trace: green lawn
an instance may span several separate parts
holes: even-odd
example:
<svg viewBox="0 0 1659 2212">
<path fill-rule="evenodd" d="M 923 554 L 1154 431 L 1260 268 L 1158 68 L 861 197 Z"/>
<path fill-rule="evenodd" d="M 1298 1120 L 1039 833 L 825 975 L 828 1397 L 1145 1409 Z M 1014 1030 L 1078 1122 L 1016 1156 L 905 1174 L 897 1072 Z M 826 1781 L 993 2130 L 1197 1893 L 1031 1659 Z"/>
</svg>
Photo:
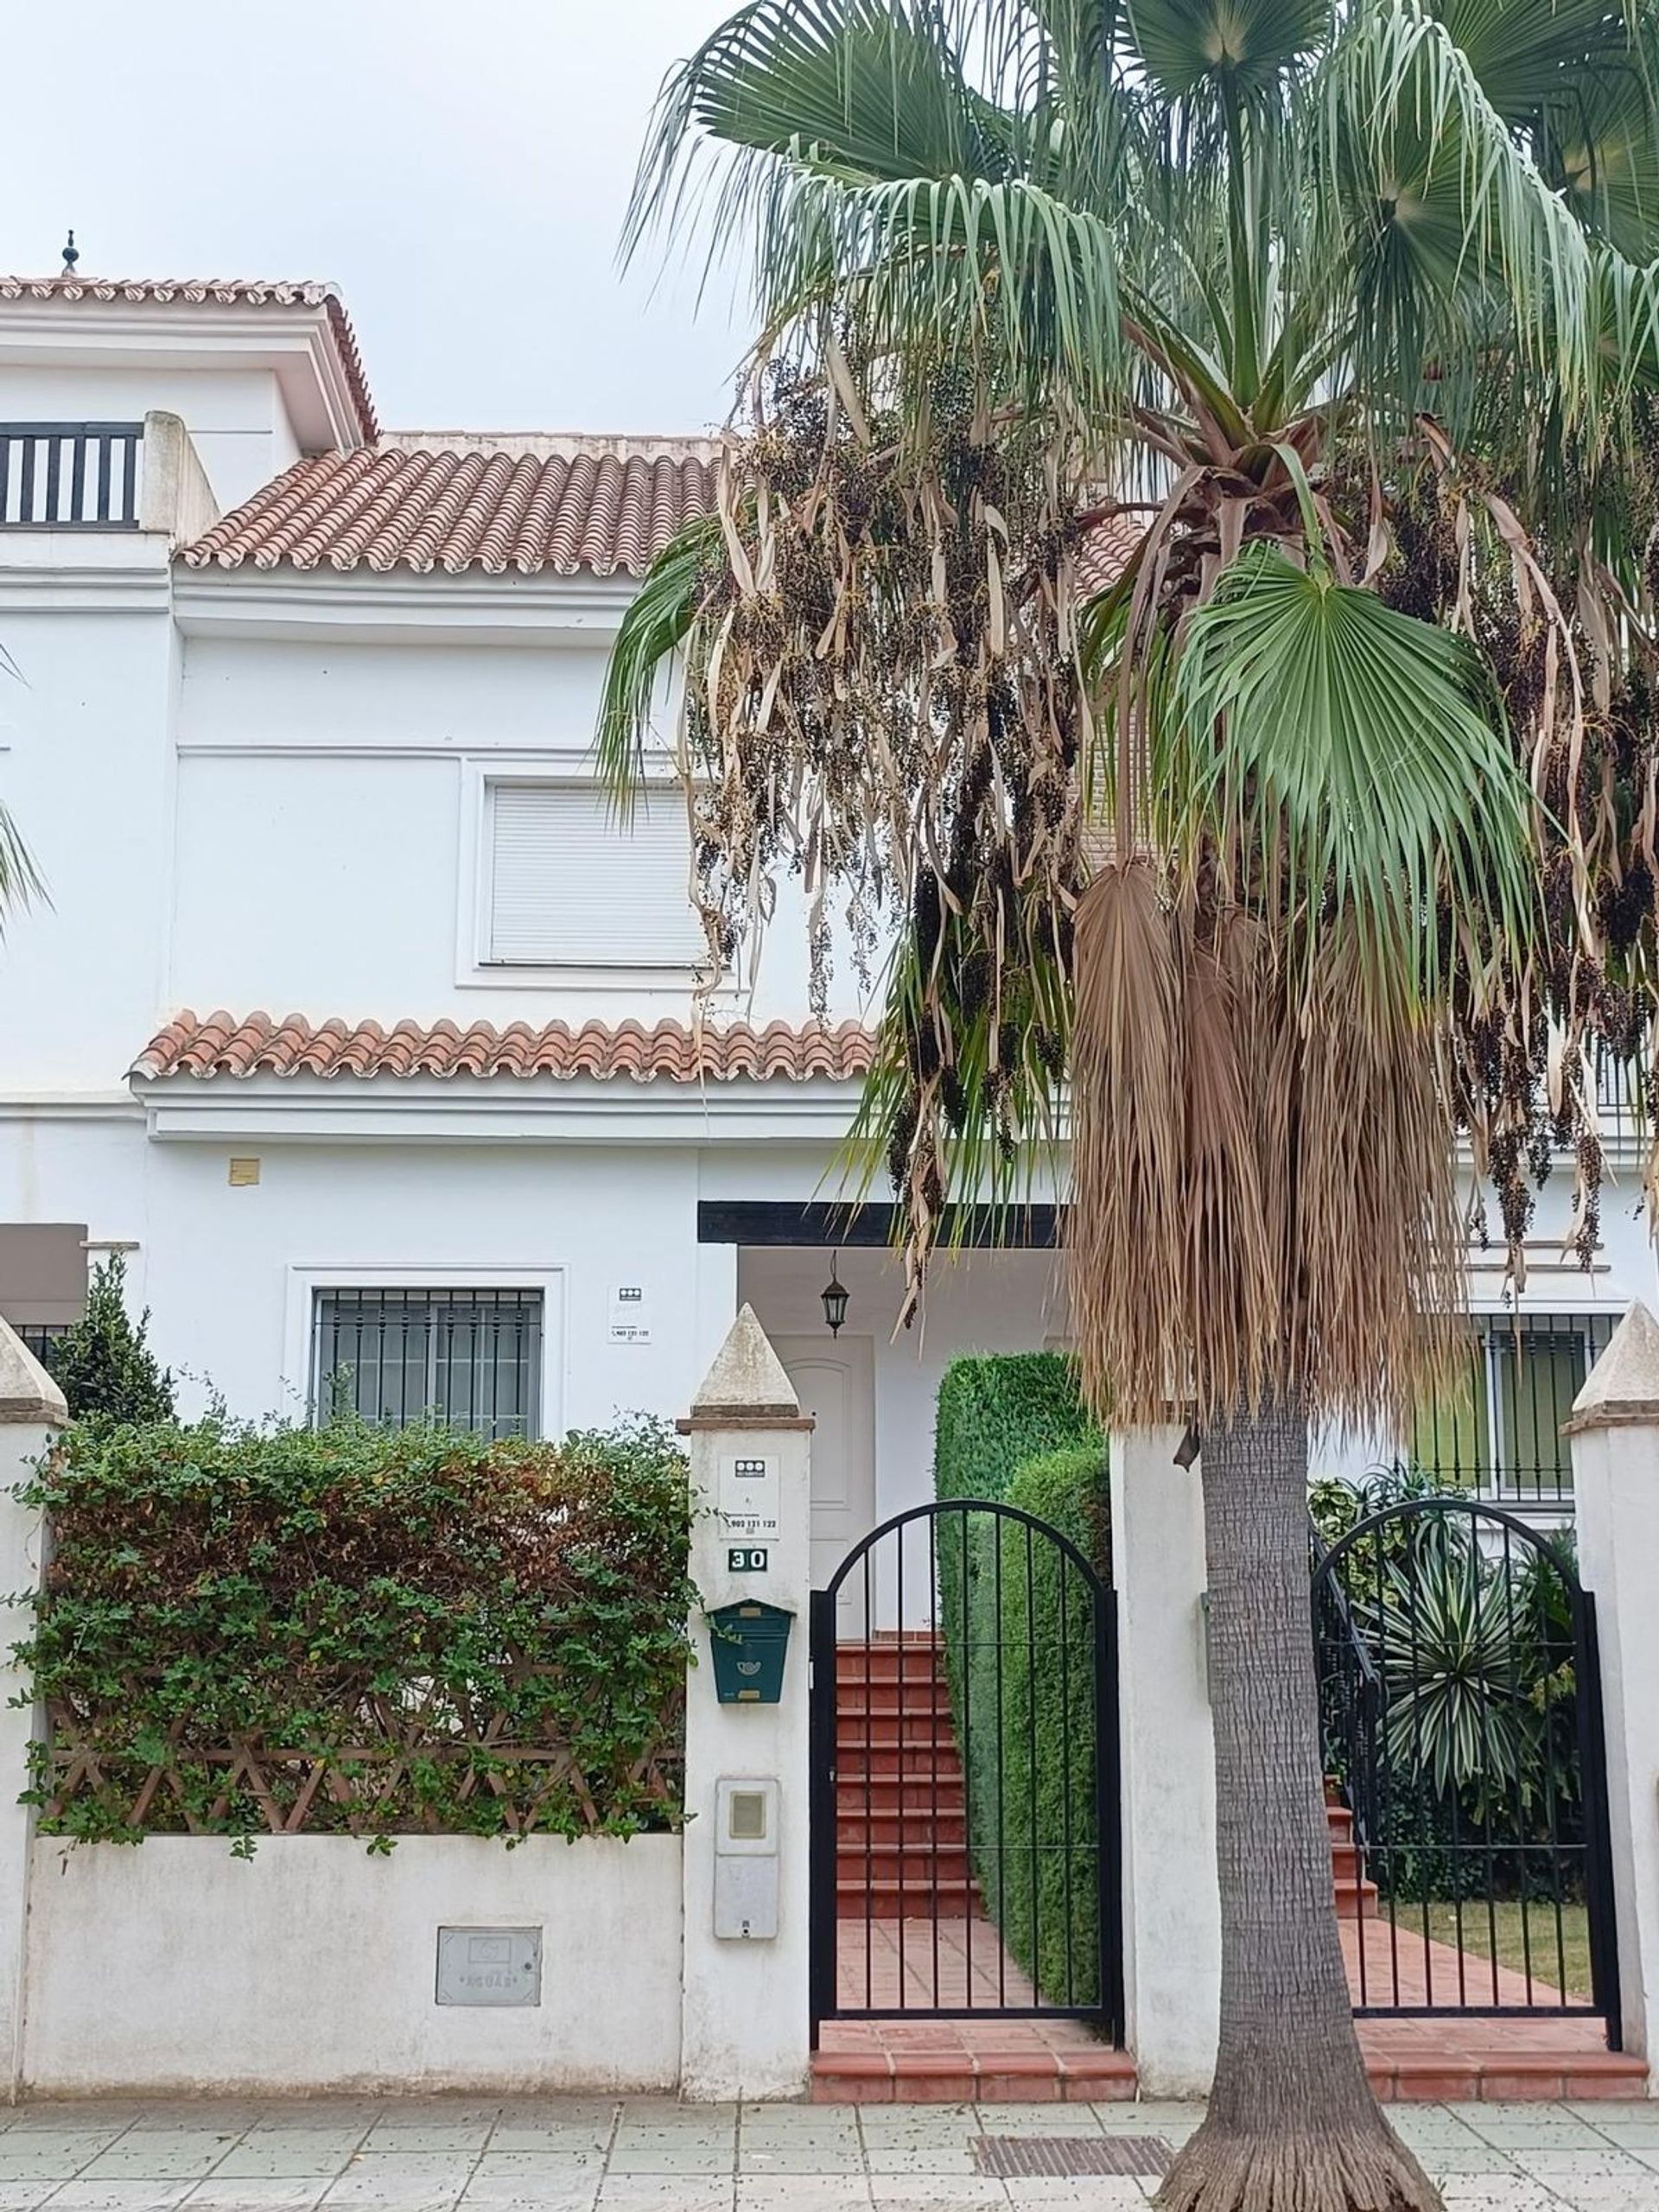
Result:
<svg viewBox="0 0 1659 2212">
<path fill-rule="evenodd" d="M 1463 1908 L 1460 1943 L 1465 1955 L 1487 1959 L 1493 1955 L 1494 1923 L 1497 1962 L 1519 1973 L 1527 1969 L 1529 1943 L 1534 1982 L 1555 1988 L 1559 1973 L 1554 1907 L 1543 1901 L 1527 1906 L 1524 1936 L 1522 1904 L 1507 1901 L 1489 1908 L 1484 1902 L 1471 1902 Z M 1586 1908 L 1570 1903 L 1561 1907 L 1561 1943 L 1567 1973 L 1567 1993 L 1576 2001 L 1590 2002 L 1591 1977 Z M 1457 1908 L 1449 1903 L 1433 1903 L 1427 1907 L 1430 1931 L 1437 1940 L 1455 1947 L 1460 1939 Z M 1421 1926 L 1422 1906 L 1402 1904 L 1398 1909 L 1401 1930 Z"/>
</svg>

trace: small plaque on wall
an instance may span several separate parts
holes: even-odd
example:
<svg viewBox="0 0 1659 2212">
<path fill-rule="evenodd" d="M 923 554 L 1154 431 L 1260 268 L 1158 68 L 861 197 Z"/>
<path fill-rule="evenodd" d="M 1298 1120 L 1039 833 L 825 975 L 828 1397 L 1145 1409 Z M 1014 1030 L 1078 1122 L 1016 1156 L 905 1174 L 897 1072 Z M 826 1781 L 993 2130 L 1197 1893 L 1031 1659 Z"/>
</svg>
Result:
<svg viewBox="0 0 1659 2212">
<path fill-rule="evenodd" d="M 645 1287 L 639 1283 L 625 1283 L 613 1286 L 611 1295 L 609 1335 L 612 1344 L 644 1346 L 652 1343 L 652 1328 L 648 1299 Z"/>
<path fill-rule="evenodd" d="M 437 1940 L 435 2001 L 440 2005 L 512 2007 L 540 2005 L 543 1936 L 540 1928 L 439 1928 Z"/>
</svg>

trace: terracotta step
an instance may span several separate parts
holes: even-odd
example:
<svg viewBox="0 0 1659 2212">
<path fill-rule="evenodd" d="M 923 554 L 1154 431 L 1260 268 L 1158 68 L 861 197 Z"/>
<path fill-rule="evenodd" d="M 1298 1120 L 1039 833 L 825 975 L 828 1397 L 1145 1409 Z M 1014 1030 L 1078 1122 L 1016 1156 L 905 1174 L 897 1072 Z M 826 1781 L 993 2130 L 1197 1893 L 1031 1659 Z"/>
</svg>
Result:
<svg viewBox="0 0 1659 2212">
<path fill-rule="evenodd" d="M 838 1818 L 896 1817 L 901 1813 L 962 1815 L 964 1810 L 964 1790 L 960 1770 L 906 1777 L 902 1781 L 893 1776 L 874 1777 L 866 1781 L 861 1775 L 853 1776 L 843 1764 L 838 1774 L 836 1797 Z"/>
<path fill-rule="evenodd" d="M 971 1872 L 965 1847 L 941 1848 L 925 1841 L 868 1852 L 837 1852 L 837 1885 L 855 1886 L 861 1893 L 868 1880 L 880 1885 L 904 1882 L 907 1886 L 954 1890 L 970 1883 Z"/>
<path fill-rule="evenodd" d="M 948 1847 L 960 1847 L 966 1840 L 965 1809 L 943 1807 L 936 1813 L 928 1804 L 901 1809 L 874 1811 L 867 1818 L 861 1808 L 840 1808 L 836 1823 L 837 1848 L 841 1851 L 890 1848 L 896 1841 L 926 1837 Z"/>
<path fill-rule="evenodd" d="M 1353 1816 L 1351 1808 L 1327 1799 L 1326 1814 L 1331 1847 L 1337 1915 L 1339 1920 L 1352 1921 L 1375 1916 L 1379 1894 L 1376 1884 L 1364 1877 L 1362 1852 L 1353 1840 Z"/>
<path fill-rule="evenodd" d="M 871 1745 L 880 1747 L 924 1743 L 929 1745 L 950 1743 L 954 1750 L 954 1738 L 947 1715 L 906 1712 L 902 1713 L 837 1714 L 836 1739 L 838 1749 L 855 1750 Z"/>
<path fill-rule="evenodd" d="M 920 1873 L 912 1878 L 842 1878 L 837 1872 L 837 1909 L 840 1917 L 885 1919 L 961 1919 L 977 1913 L 977 1896 L 971 1880 L 938 1880 Z"/>
<path fill-rule="evenodd" d="M 945 1687 L 933 1679 L 923 1681 L 880 1681 L 837 1684 L 836 1711 L 839 1719 L 871 1713 L 885 1716 L 898 1713 L 933 1715 L 948 1726 L 951 1725 L 949 1697 Z"/>
<path fill-rule="evenodd" d="M 861 1787 L 865 1779 L 921 1779 L 925 1783 L 936 1775 L 941 1783 L 948 1780 L 960 1786 L 962 1770 L 955 1747 L 948 1741 L 865 1745 L 861 1741 L 852 1746 L 837 1746 L 836 1773 L 838 1788 Z"/>
<path fill-rule="evenodd" d="M 906 1686 L 941 1681 L 942 1669 L 938 1653 L 925 1648 L 907 1648 L 901 1653 L 897 1647 L 877 1647 L 872 1650 L 861 1647 L 840 1646 L 837 1650 L 836 1677 L 838 1688 L 871 1682 L 893 1683 L 902 1678 Z"/>
</svg>

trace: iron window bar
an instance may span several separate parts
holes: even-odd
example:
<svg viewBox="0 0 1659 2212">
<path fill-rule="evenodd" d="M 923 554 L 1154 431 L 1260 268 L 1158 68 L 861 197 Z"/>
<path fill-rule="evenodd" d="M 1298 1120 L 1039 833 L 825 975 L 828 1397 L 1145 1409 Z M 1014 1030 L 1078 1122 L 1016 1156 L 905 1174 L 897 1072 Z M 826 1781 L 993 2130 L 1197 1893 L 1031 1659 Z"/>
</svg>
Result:
<svg viewBox="0 0 1659 2212">
<path fill-rule="evenodd" d="M 321 1288 L 314 1294 L 310 1418 L 320 1426 L 344 1414 L 394 1427 L 435 1418 L 490 1439 L 540 1434 L 543 1300 L 539 1289 Z"/>
</svg>

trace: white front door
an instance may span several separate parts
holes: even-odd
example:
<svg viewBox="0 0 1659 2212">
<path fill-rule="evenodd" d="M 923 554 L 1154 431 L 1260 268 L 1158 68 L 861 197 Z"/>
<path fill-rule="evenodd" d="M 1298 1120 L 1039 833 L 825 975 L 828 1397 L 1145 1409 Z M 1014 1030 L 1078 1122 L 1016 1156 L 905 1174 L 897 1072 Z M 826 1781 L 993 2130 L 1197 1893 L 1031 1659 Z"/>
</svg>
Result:
<svg viewBox="0 0 1659 2212">
<path fill-rule="evenodd" d="M 824 1588 L 852 1547 L 874 1526 L 874 1340 L 868 1337 L 830 1338 L 826 1332 L 822 1337 L 774 1338 L 774 1348 L 790 1377 L 804 1414 L 810 1414 L 817 1423 L 811 1439 L 810 1524 L 811 1585 Z M 842 1588 L 837 1609 L 837 1634 L 843 1641 L 864 1635 L 862 1583 L 855 1569 Z"/>
</svg>

